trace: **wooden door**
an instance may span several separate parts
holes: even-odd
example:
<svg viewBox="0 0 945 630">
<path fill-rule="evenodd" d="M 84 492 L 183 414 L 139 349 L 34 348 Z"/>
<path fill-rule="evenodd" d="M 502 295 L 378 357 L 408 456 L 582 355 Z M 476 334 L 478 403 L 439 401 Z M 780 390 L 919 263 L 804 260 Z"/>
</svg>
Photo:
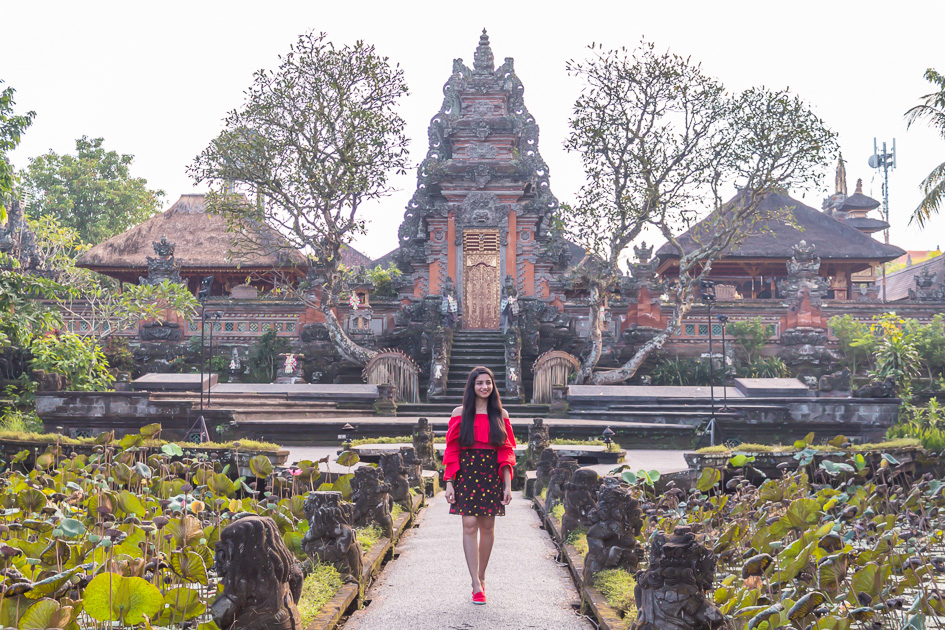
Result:
<svg viewBox="0 0 945 630">
<path fill-rule="evenodd" d="M 463 265 L 464 301 L 463 305 L 464 329 L 497 329 L 499 325 L 499 310 L 501 289 L 500 276 L 500 264 L 499 235 L 497 230 L 467 230 L 463 234 Z"/>
</svg>

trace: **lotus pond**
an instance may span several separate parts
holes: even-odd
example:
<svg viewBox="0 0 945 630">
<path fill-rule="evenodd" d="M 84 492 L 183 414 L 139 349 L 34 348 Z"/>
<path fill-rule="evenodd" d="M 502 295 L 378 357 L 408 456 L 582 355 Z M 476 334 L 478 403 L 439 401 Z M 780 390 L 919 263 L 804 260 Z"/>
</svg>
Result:
<svg viewBox="0 0 945 630">
<path fill-rule="evenodd" d="M 274 518 L 289 548 L 298 557 L 308 575 L 301 605 L 311 618 L 342 582 L 330 567 L 313 566 L 302 551 L 301 540 L 308 528 L 303 509 L 304 494 L 313 489 L 335 489 L 350 495 L 350 475 L 343 475 L 331 483 L 319 484 L 318 462 L 302 462 L 295 468 L 277 472 L 264 454 L 249 461 L 250 476 L 237 478 L 229 468 L 203 454 L 186 456 L 179 444 L 155 444 L 160 427 L 149 426 L 141 434 L 116 441 L 110 433 L 96 438 L 92 455 L 63 455 L 63 446 L 52 442 L 28 470 L 24 464 L 31 452 L 23 451 L 5 463 L 0 483 L 0 626 L 25 630 L 35 628 L 197 628 L 205 630 L 216 628 L 206 609 L 221 589 L 213 569 L 214 547 L 223 528 L 239 514 L 256 513 Z M 344 467 L 357 463 L 357 456 L 347 452 L 339 459 Z M 368 545 L 378 532 L 362 531 L 358 536 Z"/>
<path fill-rule="evenodd" d="M 710 595 L 725 615 L 734 619 L 736 627 L 745 629 L 790 628 L 813 630 L 945 628 L 945 518 L 945 482 L 930 475 L 913 480 L 894 457 L 883 452 L 876 467 L 860 453 L 851 453 L 846 461 L 823 462 L 815 468 L 808 457 L 798 457 L 795 466 L 781 465 L 781 477 L 751 484 L 747 478 L 757 478 L 749 456 L 735 455 L 729 463 L 728 480 L 722 488 L 723 470 L 704 468 L 692 493 L 673 488 L 656 497 L 646 478 L 627 473 L 627 481 L 639 484 L 649 519 L 640 540 L 644 542 L 656 528 L 671 532 L 676 525 L 687 524 L 702 534 L 719 558 L 715 591 Z"/>
</svg>

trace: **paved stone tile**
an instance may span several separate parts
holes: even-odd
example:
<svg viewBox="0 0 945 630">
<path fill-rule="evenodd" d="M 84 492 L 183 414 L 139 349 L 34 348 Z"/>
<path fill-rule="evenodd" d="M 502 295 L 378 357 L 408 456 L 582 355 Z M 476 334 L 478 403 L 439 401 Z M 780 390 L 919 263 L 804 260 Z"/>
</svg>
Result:
<svg viewBox="0 0 945 630">
<path fill-rule="evenodd" d="M 573 612 L 571 604 L 580 600 L 565 568 L 556 565 L 554 546 L 544 531 L 539 528 L 539 520 L 530 503 L 517 492 L 505 515 L 497 519 L 495 546 L 486 576 L 487 606 L 472 605 L 470 581 L 462 553 L 460 517 L 448 515 L 448 504 L 440 493 L 421 516 L 419 524 L 398 547 L 401 557 L 388 565 L 368 595 L 370 605 L 354 614 L 345 626 L 346 630 L 590 630 L 594 625 Z"/>
</svg>

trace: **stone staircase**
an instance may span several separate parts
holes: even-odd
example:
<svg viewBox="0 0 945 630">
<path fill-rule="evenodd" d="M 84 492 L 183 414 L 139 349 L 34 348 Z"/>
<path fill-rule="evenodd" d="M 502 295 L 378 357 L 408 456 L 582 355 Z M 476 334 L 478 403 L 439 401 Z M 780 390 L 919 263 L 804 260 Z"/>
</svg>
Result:
<svg viewBox="0 0 945 630">
<path fill-rule="evenodd" d="M 494 373 L 500 394 L 504 394 L 503 387 L 506 374 L 504 344 L 501 332 L 488 330 L 458 330 L 454 334 L 449 366 L 446 392 L 441 401 L 460 405 L 470 370 L 479 365 L 487 367 Z"/>
</svg>

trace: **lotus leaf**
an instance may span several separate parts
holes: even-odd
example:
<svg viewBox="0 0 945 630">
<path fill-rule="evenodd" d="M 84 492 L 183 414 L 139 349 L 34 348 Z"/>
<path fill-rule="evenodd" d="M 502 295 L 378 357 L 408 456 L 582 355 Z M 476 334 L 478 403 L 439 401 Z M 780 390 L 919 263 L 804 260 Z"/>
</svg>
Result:
<svg viewBox="0 0 945 630">
<path fill-rule="evenodd" d="M 142 480 L 147 480 L 151 479 L 152 475 L 152 469 L 148 465 L 143 462 L 137 462 L 132 469 L 134 475 Z"/>
<path fill-rule="evenodd" d="M 37 457 L 34 463 L 35 467 L 41 470 L 44 470 L 53 467 L 55 464 L 55 455 L 52 451 L 48 450 L 47 451 L 38 456 Z"/>
<path fill-rule="evenodd" d="M 25 596 L 30 599 L 38 599 L 55 593 L 74 576 L 78 569 L 73 568 L 49 577 L 34 583 L 32 588 Z"/>
<path fill-rule="evenodd" d="M 702 492 L 706 493 L 717 485 L 721 479 L 721 471 L 714 468 L 704 468 L 700 474 L 700 476 L 696 483 L 696 488 Z"/>
<path fill-rule="evenodd" d="M 355 476 L 349 472 L 348 474 L 340 475 L 333 484 L 331 489 L 334 491 L 340 492 L 345 500 L 350 500 L 352 495 L 351 479 Z"/>
<path fill-rule="evenodd" d="M 31 452 L 27 449 L 22 449 L 14 455 L 11 461 L 12 464 L 23 463 L 29 456 Z"/>
<path fill-rule="evenodd" d="M 143 426 L 139 431 L 142 436 L 149 438 L 154 438 L 161 432 L 162 428 L 160 423 L 154 423 Z"/>
<path fill-rule="evenodd" d="M 249 464 L 250 470 L 255 477 L 260 478 L 265 478 L 272 474 L 273 470 L 272 464 L 268 457 L 264 455 L 257 455 L 250 459 Z"/>
<path fill-rule="evenodd" d="M 122 490 L 118 497 L 118 507 L 126 514 L 142 517 L 146 515 L 147 511 L 139 498 L 127 490 Z"/>
<path fill-rule="evenodd" d="M 737 454 L 729 459 L 729 465 L 735 468 L 742 468 L 749 463 L 755 461 L 755 457 L 744 454 Z"/>
<path fill-rule="evenodd" d="M 61 606 L 59 602 L 52 599 L 41 599 L 28 608 L 21 616 L 16 627 L 20 630 L 41 630 L 53 628 L 66 628 L 74 619 L 75 615 L 71 606 Z"/>
<path fill-rule="evenodd" d="M 104 622 L 119 622 L 126 625 L 136 625 L 143 622 L 145 616 L 152 618 L 160 611 L 164 603 L 163 595 L 154 585 L 139 577 L 126 577 L 113 573 L 101 573 L 92 579 L 84 591 L 83 608 L 94 619 Z"/>
<path fill-rule="evenodd" d="M 621 475 L 622 479 L 631 485 L 635 485 L 638 481 L 637 475 L 630 471 L 624 471 Z"/>
<path fill-rule="evenodd" d="M 16 502 L 20 509 L 27 513 L 36 513 L 46 506 L 47 500 L 45 494 L 41 491 L 35 488 L 26 488 L 16 496 Z"/>
<path fill-rule="evenodd" d="M 170 443 L 162 445 L 161 450 L 165 455 L 179 457 L 183 456 L 183 450 L 178 444 L 174 443 Z"/>
<path fill-rule="evenodd" d="M 186 515 L 181 518 L 171 519 L 166 526 L 166 530 L 171 536 L 177 548 L 190 547 L 204 537 L 204 532 L 198 520 L 190 515 Z"/>
<path fill-rule="evenodd" d="M 165 607 L 157 621 L 160 626 L 169 626 L 191 620 L 202 614 L 206 609 L 206 605 L 200 601 L 199 593 L 190 587 L 177 587 L 167 591 L 164 596 Z"/>
<path fill-rule="evenodd" d="M 360 461 L 360 457 L 356 452 L 352 451 L 344 451 L 338 456 L 337 463 L 341 466 L 350 467 L 356 464 Z"/>
<path fill-rule="evenodd" d="M 186 582 L 206 585 L 208 580 L 206 565 L 203 558 L 198 554 L 193 551 L 186 550 L 174 552 L 171 556 L 170 560 L 173 570 Z"/>
<path fill-rule="evenodd" d="M 784 606 L 779 603 L 765 608 L 752 616 L 747 625 L 745 630 L 752 630 L 760 627 L 760 624 L 767 621 L 770 622 L 775 615 L 779 618 Z M 771 627 L 775 627 L 773 623 L 770 623 Z"/>
<path fill-rule="evenodd" d="M 821 604 L 826 601 L 826 597 L 820 592 L 815 591 L 806 594 L 799 599 L 789 610 L 788 615 L 789 620 L 797 622 L 811 614 Z"/>
</svg>

